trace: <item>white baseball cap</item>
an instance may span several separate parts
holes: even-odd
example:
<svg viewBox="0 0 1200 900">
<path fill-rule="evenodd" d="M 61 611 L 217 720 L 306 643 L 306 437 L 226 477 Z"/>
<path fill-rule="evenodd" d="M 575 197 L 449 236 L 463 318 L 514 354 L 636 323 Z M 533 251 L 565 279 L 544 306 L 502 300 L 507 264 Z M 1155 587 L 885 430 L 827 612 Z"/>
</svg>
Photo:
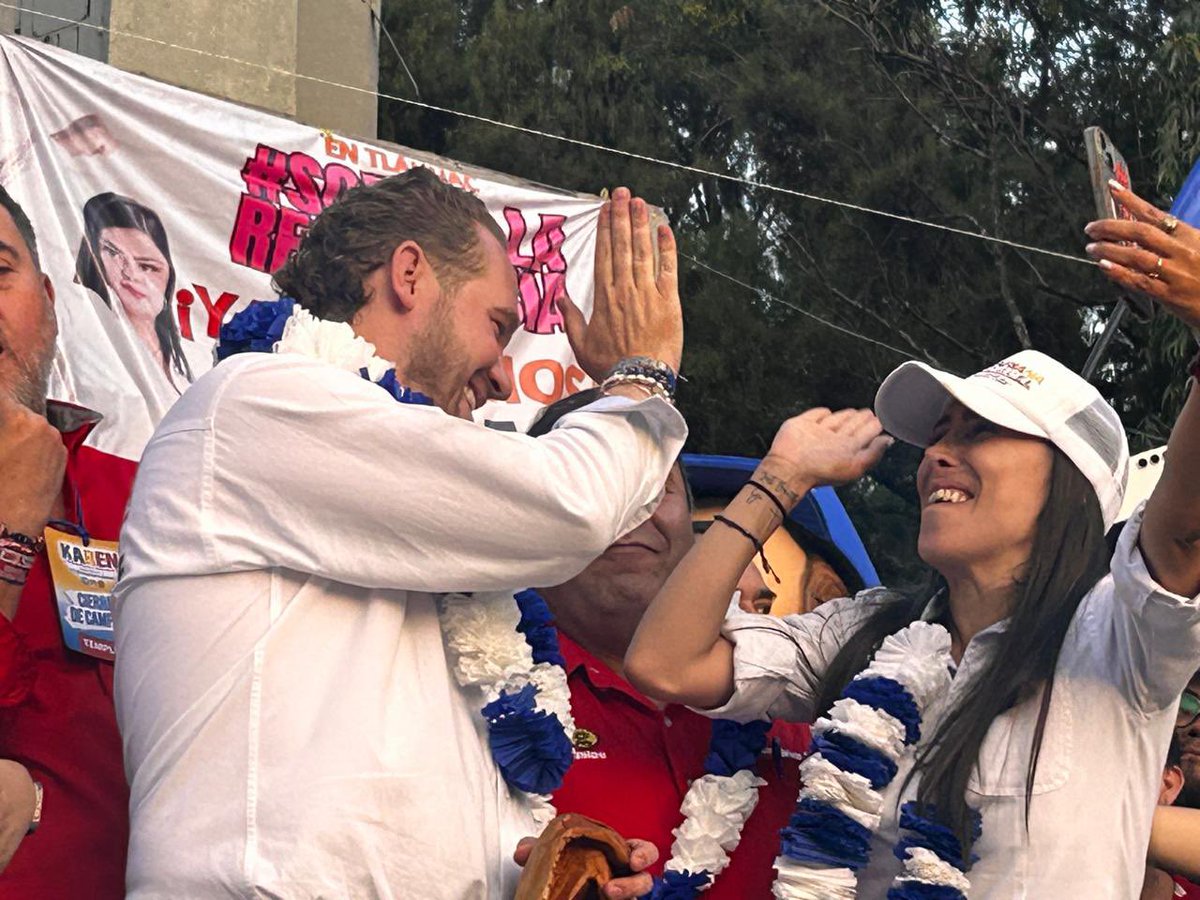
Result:
<svg viewBox="0 0 1200 900">
<path fill-rule="evenodd" d="M 964 379 L 916 361 L 904 362 L 883 381 L 876 395 L 875 410 L 886 432 L 899 439 L 923 448 L 932 444 L 931 435 L 949 400 L 954 399 L 987 420 L 1017 432 L 1046 439 L 1063 452 L 1092 484 L 1101 505 L 1106 529 L 1116 522 L 1122 504 L 1129 467 L 1128 442 L 1118 414 L 1089 382 L 1054 359 L 1039 352 L 1026 349 Z"/>
</svg>

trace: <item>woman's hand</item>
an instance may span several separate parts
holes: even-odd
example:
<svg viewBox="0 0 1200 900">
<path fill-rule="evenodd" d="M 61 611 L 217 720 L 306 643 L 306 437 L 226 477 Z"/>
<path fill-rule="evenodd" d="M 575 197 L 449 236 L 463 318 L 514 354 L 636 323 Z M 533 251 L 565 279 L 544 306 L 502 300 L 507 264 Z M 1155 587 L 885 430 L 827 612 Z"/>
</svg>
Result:
<svg viewBox="0 0 1200 900">
<path fill-rule="evenodd" d="M 1115 182 L 1109 182 L 1114 199 L 1135 217 L 1135 221 L 1108 219 L 1092 222 L 1084 229 L 1093 240 L 1086 251 L 1100 262 L 1102 272 L 1111 280 L 1125 288 L 1148 296 L 1200 335 L 1200 231 L 1159 210 Z M 1200 494 L 1194 474 L 1200 462 L 1200 389 L 1193 385 L 1169 438 L 1162 475 L 1145 508 L 1138 544 L 1153 578 L 1167 591 L 1193 597 L 1200 589 Z"/>
<path fill-rule="evenodd" d="M 870 410 L 845 409 L 834 412 L 824 408 L 814 408 L 790 419 L 782 424 L 761 467 L 762 471 L 785 481 L 788 489 L 794 496 L 786 498 L 793 504 L 813 487 L 825 484 L 843 484 L 860 478 L 877 464 L 894 439 L 884 433 L 880 422 Z"/>
<path fill-rule="evenodd" d="M 1121 219 L 1104 219 L 1091 222 L 1084 230 L 1093 242 L 1087 245 L 1087 253 L 1098 261 L 1105 276 L 1122 287 L 1149 297 L 1196 331 L 1200 331 L 1200 231 L 1159 210 L 1116 182 L 1110 180 L 1110 189 L 1114 199 L 1134 216 L 1136 221 Z"/>
</svg>

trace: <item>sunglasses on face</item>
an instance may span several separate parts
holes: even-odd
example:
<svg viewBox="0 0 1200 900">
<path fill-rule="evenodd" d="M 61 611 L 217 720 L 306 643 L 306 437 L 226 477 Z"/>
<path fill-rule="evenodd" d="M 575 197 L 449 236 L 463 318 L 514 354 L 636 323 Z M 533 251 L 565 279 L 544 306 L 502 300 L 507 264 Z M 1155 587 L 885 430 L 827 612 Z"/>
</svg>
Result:
<svg viewBox="0 0 1200 900">
<path fill-rule="evenodd" d="M 1200 716 L 1200 697 L 1190 692 L 1184 692 L 1181 697 L 1180 704 L 1177 713 L 1176 728 L 1184 728 L 1191 726 Z"/>
</svg>

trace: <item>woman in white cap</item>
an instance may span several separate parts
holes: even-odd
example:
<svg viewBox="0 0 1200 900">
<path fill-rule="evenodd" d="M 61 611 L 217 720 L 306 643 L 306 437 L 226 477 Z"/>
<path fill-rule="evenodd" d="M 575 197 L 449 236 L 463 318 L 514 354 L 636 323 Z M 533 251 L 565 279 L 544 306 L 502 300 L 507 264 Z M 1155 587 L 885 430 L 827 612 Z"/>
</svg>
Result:
<svg viewBox="0 0 1200 900">
<path fill-rule="evenodd" d="M 1128 465 L 1127 441 L 1118 416 L 1089 383 L 1041 352 L 1023 351 L 965 379 L 910 361 L 890 374 L 877 393 L 876 412 L 812 410 L 783 424 L 761 468 L 679 566 L 643 619 L 625 662 L 627 677 L 651 697 L 693 705 L 718 718 L 815 720 L 813 752 L 801 766 L 805 785 L 783 839 L 774 894 L 781 898 L 961 898 L 1135 898 L 1140 889 L 1157 787 L 1179 697 L 1200 657 L 1200 400 L 1194 387 L 1168 443 L 1165 471 L 1152 498 L 1131 516 L 1111 559 L 1104 540 L 1121 507 Z M 853 481 L 877 462 L 890 440 L 888 434 L 926 449 L 916 478 L 922 504 L 918 553 L 937 573 L 935 589 L 914 598 L 876 589 L 780 621 L 725 612 L 736 578 L 793 503 L 814 485 Z M 1091 224 L 1089 251 L 1113 280 L 1148 293 L 1188 325 L 1200 324 L 1200 234 L 1129 194 L 1113 190 L 1139 222 Z"/>
</svg>

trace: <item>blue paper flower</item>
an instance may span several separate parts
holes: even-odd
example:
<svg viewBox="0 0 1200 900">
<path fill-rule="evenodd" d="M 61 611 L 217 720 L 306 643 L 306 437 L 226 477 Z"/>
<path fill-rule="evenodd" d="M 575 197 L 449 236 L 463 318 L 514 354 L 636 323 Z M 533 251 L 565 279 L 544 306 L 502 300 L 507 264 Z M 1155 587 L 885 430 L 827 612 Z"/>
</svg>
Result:
<svg viewBox="0 0 1200 900">
<path fill-rule="evenodd" d="M 852 680 L 842 695 L 846 698 L 850 698 L 889 714 L 901 722 L 906 730 L 905 743 L 911 745 L 920 740 L 920 714 L 916 702 L 909 691 L 901 684 L 893 679 L 880 676 L 871 676 Z"/>
<path fill-rule="evenodd" d="M 535 590 L 526 590 L 514 595 L 521 613 L 520 622 L 517 627 L 517 631 L 523 634 L 532 651 L 534 662 L 565 666 L 565 660 L 561 654 L 556 630 L 553 626 L 554 618 L 544 599 Z"/>
<path fill-rule="evenodd" d="M 663 876 L 654 879 L 653 889 L 649 896 L 650 900 L 691 900 L 699 895 L 702 889 L 712 882 L 712 878 L 708 872 L 704 870 L 694 874 L 686 870 L 682 872 L 665 871 Z"/>
<path fill-rule="evenodd" d="M 769 721 L 754 721 L 743 724 L 728 720 L 718 719 L 713 721 L 708 755 L 705 760 L 705 771 L 709 774 L 728 777 L 743 769 L 748 769 L 754 766 L 766 742 L 766 735 L 770 727 Z"/>
<path fill-rule="evenodd" d="M 857 870 L 866 865 L 869 857 L 871 831 L 828 803 L 810 798 L 801 798 L 787 826 L 781 830 L 781 853 L 796 861 L 836 867 L 846 867 Z"/>
<path fill-rule="evenodd" d="M 293 313 L 295 302 L 292 298 L 284 297 L 274 301 L 257 300 L 252 302 L 221 327 L 215 355 L 219 361 L 241 352 L 271 352 L 274 344 L 281 339 L 285 323 Z"/>
<path fill-rule="evenodd" d="M 509 785 L 529 793 L 550 794 L 558 788 L 573 758 L 572 745 L 556 715 L 535 709 L 536 686 L 529 684 L 516 693 L 502 692 L 498 698 L 485 706 L 482 711 L 489 728 L 489 744 L 495 762 Z"/>
<path fill-rule="evenodd" d="M 896 886 L 891 887 L 886 895 L 888 900 L 965 900 L 965 895 L 956 888 L 948 885 L 926 883 L 909 879 L 904 879 L 897 882 Z"/>
<path fill-rule="evenodd" d="M 954 831 L 931 816 L 923 815 L 921 808 L 915 801 L 908 801 L 901 806 L 900 828 L 912 832 L 913 836 L 901 838 L 894 850 L 896 857 L 904 861 L 911 846 L 929 849 L 944 861 L 964 872 L 980 857 L 972 852 L 969 860 L 964 860 L 962 844 Z M 972 844 L 976 843 L 981 835 L 982 827 L 980 813 L 972 808 L 970 814 Z"/>
<path fill-rule="evenodd" d="M 829 731 L 814 737 L 811 746 L 811 752 L 818 752 L 837 768 L 866 777 L 874 789 L 879 790 L 889 784 L 897 773 L 897 764 L 881 752 L 862 743 L 855 739 L 837 731 Z"/>
</svg>

